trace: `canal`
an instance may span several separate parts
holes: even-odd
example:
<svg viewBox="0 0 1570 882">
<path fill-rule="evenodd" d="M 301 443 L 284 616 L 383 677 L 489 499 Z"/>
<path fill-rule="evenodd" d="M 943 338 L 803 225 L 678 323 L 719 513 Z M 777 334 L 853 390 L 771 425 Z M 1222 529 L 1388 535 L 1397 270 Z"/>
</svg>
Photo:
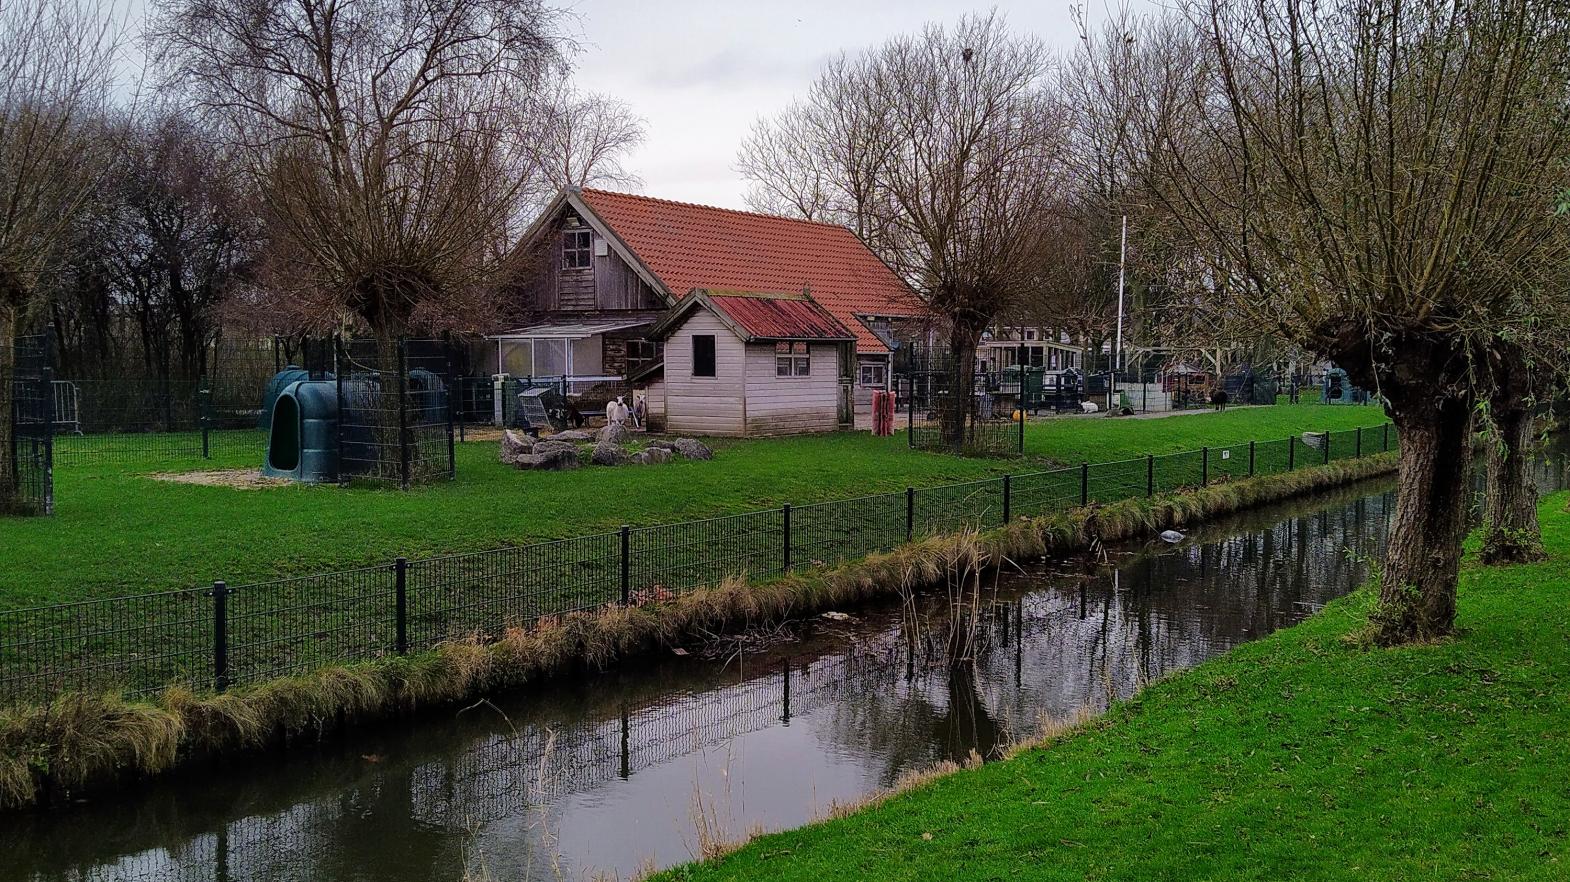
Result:
<svg viewBox="0 0 1570 882">
<path fill-rule="evenodd" d="M 1100 708 L 1147 682 L 1292 624 L 1361 584 L 1383 545 L 1392 505 L 1388 483 L 1376 481 L 1217 521 L 1172 544 L 1160 541 L 1111 548 L 1108 559 L 1028 562 L 991 584 L 977 659 L 959 667 L 910 636 L 912 619 L 942 630 L 942 611 L 890 602 L 731 639 L 691 645 L 669 655 L 364 732 L 312 749 L 240 759 L 46 813 L 0 820 L 0 880 L 506 880 L 622 878 L 689 859 L 710 840 L 799 825 L 941 761 L 992 756 L 1049 720 Z"/>
</svg>

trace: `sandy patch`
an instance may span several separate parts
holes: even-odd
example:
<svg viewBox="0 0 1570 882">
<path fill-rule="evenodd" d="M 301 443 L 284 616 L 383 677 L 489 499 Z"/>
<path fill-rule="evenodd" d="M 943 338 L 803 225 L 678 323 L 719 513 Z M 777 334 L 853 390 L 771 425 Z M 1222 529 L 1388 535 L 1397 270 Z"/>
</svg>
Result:
<svg viewBox="0 0 1570 882">
<path fill-rule="evenodd" d="M 232 469 L 173 473 L 156 473 L 148 476 L 154 479 L 167 482 L 208 486 L 221 486 L 239 489 L 264 489 L 291 485 L 293 482 L 287 479 L 263 476 L 258 469 Z"/>
</svg>

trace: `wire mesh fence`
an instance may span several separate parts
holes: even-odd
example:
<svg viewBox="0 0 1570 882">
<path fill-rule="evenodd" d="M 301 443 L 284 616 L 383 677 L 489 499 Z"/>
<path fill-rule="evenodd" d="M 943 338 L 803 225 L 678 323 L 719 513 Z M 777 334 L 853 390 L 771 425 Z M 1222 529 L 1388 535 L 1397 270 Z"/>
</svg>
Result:
<svg viewBox="0 0 1570 882">
<path fill-rule="evenodd" d="M 8 341 L 0 338 L 0 514 L 50 514 L 53 507 L 53 462 L 54 414 L 46 338 L 29 336 Z"/>
<path fill-rule="evenodd" d="M 647 526 L 510 548 L 443 556 L 244 585 L 215 582 L 210 587 L 0 611 L 0 704 L 45 699 L 62 691 L 119 690 L 135 696 L 176 684 L 207 690 L 252 683 L 328 665 L 421 651 L 455 639 L 489 641 L 544 618 L 616 604 L 657 604 L 736 575 L 758 580 L 888 550 L 923 536 L 996 527 L 1021 516 L 1035 516 L 1261 474 L 1273 474 L 1396 449 L 1395 434 L 1384 426 L 1065 468 L 663 525 Z"/>
</svg>

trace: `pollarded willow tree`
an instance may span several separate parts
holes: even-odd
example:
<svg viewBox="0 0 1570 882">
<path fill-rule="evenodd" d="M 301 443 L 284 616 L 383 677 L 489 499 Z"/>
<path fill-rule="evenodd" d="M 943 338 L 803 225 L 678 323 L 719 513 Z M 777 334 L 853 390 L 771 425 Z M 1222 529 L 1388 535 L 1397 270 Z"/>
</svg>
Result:
<svg viewBox="0 0 1570 882">
<path fill-rule="evenodd" d="M 0 0 L 0 511 L 11 507 L 18 489 L 13 449 L 13 339 L 27 315 L 41 308 L 43 285 L 77 216 L 112 158 L 104 123 L 111 96 L 116 21 L 104 4 L 71 0 Z"/>
<path fill-rule="evenodd" d="M 532 182 L 535 134 L 518 125 L 563 64 L 558 13 L 537 0 L 288 0 L 230 3 L 213 0 L 159 0 L 150 30 L 156 57 L 177 84 L 191 91 L 245 161 L 263 201 L 267 243 L 263 261 L 264 288 L 321 327 L 337 327 L 345 318 L 356 319 L 383 340 L 417 329 L 465 329 L 483 322 L 493 290 L 512 275 L 507 238 L 520 219 Z"/>
<path fill-rule="evenodd" d="M 1153 80 L 1146 95 L 1146 121 L 1160 146 L 1153 183 L 1191 234 L 1214 250 L 1204 270 L 1207 282 L 1224 291 L 1229 308 L 1348 370 L 1356 382 L 1383 395 L 1402 442 L 1396 512 L 1383 572 L 1374 635 L 1385 645 L 1438 638 L 1454 630 L 1456 580 L 1466 519 L 1475 411 L 1489 391 L 1489 359 L 1524 336 L 1546 298 L 1557 296 L 1570 251 L 1552 206 L 1567 176 L 1566 58 L 1570 56 L 1570 24 L 1557 6 L 1516 0 L 1455 4 L 1438 0 L 1339 0 L 1335 2 L 1202 0 L 1187 6 L 1186 60 Z"/>
<path fill-rule="evenodd" d="M 831 63 L 804 100 L 771 123 L 761 123 L 742 150 L 740 168 L 754 183 L 753 200 L 762 207 L 847 224 L 920 292 L 947 326 L 950 381 L 957 394 L 971 389 L 980 337 L 1005 309 L 1029 295 L 1046 230 L 1038 221 L 1049 213 L 1062 177 L 1062 112 L 1046 84 L 1052 60 L 1039 41 L 1012 34 L 997 14 L 967 17 L 951 28 L 930 25 L 918 35 L 897 38 L 861 56 Z M 939 414 L 944 443 L 960 447 L 975 404 L 971 395 L 955 394 Z"/>
</svg>

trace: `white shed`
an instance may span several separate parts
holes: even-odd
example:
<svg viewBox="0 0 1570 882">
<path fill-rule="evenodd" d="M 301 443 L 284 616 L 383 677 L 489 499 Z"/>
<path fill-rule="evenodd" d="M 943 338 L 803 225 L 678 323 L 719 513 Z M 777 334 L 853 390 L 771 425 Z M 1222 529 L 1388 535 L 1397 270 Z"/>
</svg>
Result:
<svg viewBox="0 0 1570 882">
<path fill-rule="evenodd" d="M 663 380 L 649 385 L 649 395 L 663 395 L 663 403 L 650 403 L 650 409 L 663 412 L 666 431 L 683 434 L 754 436 L 825 432 L 850 427 L 854 335 L 806 293 L 764 293 L 693 289 L 654 329 L 654 335 L 664 340 Z"/>
</svg>

